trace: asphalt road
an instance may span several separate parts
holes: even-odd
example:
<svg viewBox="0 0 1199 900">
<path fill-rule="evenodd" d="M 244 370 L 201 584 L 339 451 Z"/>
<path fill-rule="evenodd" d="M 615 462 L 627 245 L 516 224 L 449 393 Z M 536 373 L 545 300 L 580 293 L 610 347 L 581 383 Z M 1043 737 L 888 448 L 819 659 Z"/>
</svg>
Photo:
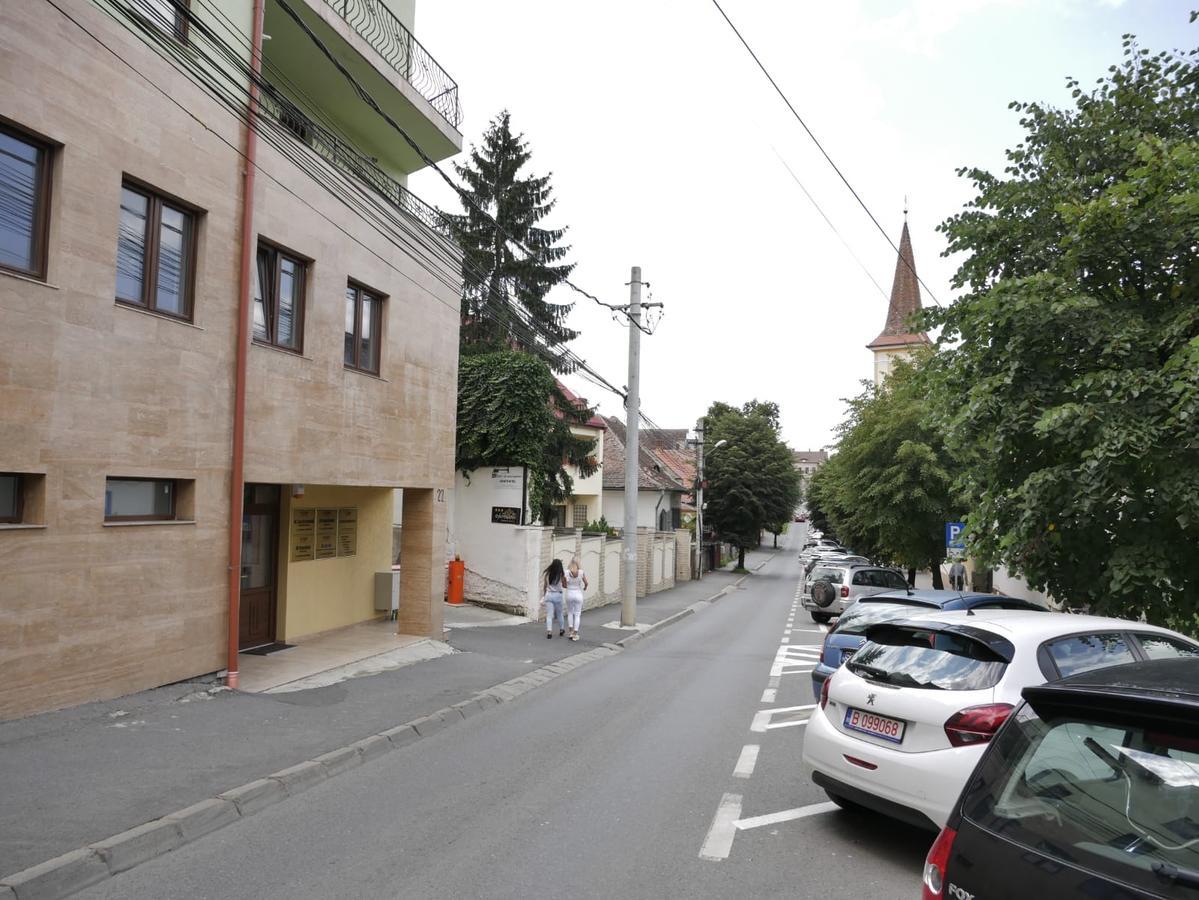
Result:
<svg viewBox="0 0 1199 900">
<path fill-rule="evenodd" d="M 737 897 L 918 898 L 920 869 L 932 836 L 891 821 L 832 810 L 823 793 L 802 776 L 799 762 L 806 718 L 813 700 L 806 667 L 823 634 L 794 603 L 802 529 L 796 527 L 779 542 L 787 547 L 737 592 L 611 659 L 579 669 L 519 698 L 344 775 L 80 895 L 89 898 L 197 898 L 592 897 Z"/>
</svg>

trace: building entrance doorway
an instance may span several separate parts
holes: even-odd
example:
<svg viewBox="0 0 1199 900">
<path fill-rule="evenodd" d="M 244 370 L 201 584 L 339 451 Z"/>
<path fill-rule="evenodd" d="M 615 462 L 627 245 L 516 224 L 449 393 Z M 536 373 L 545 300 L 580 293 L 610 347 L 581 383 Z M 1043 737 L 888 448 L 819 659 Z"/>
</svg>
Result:
<svg viewBox="0 0 1199 900">
<path fill-rule="evenodd" d="M 276 636 L 277 555 L 280 495 L 278 486 L 265 484 L 245 484 L 243 510 L 239 618 L 239 649 L 249 649 L 273 642 Z"/>
</svg>

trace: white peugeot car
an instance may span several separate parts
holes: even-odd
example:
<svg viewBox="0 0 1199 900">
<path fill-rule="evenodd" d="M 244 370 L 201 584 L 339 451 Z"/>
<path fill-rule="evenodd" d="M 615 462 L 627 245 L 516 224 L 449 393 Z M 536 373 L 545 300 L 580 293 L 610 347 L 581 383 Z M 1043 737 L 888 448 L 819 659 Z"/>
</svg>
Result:
<svg viewBox="0 0 1199 900">
<path fill-rule="evenodd" d="M 1199 655 L 1199 643 L 1164 628 L 1114 618 L 1012 610 L 932 612 L 871 627 L 865 644 L 823 686 L 819 705 L 808 722 L 803 742 L 803 766 L 834 802 L 844 807 L 867 808 L 929 829 L 941 829 L 990 738 L 1021 700 L 1021 689 L 1081 672 L 1146 659 Z"/>
</svg>

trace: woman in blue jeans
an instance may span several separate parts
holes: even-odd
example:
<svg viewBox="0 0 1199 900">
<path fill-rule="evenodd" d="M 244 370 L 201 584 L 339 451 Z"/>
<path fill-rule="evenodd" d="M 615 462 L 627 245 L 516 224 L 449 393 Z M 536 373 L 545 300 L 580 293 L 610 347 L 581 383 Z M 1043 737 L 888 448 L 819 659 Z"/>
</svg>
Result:
<svg viewBox="0 0 1199 900">
<path fill-rule="evenodd" d="M 565 586 L 565 579 L 564 568 L 560 560 L 555 558 L 544 572 L 543 586 L 544 592 L 543 600 L 546 610 L 547 639 L 552 638 L 554 617 L 558 617 L 560 628 L 559 632 L 560 636 L 565 634 L 565 615 L 563 607 L 563 594 Z"/>
</svg>

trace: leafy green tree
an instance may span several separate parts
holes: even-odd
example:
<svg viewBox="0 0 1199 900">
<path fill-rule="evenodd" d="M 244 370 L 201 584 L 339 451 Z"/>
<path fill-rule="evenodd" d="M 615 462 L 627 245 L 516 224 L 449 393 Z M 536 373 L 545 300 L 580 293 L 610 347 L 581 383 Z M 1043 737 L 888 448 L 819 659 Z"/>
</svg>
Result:
<svg viewBox="0 0 1199 900">
<path fill-rule="evenodd" d="M 551 508 L 569 498 L 574 483 L 565 465 L 576 465 L 584 478 L 598 471 L 594 440 L 578 437 L 569 430 L 572 424 L 584 424 L 593 414 L 592 410 L 570 403 L 563 397 L 546 362 L 530 354 L 514 351 L 499 351 L 460 359 L 457 416 L 456 467 L 466 475 L 484 466 L 506 465 L 527 467 L 529 474 L 529 501 L 531 510 L 546 522 Z"/>
<path fill-rule="evenodd" d="M 753 400 L 739 409 L 719 402 L 712 405 L 705 419 L 705 439 L 712 445 L 723 439 L 729 443 L 707 456 L 705 476 L 708 482 L 705 517 L 722 538 L 738 548 L 738 568 L 744 568 L 745 548 L 758 546 L 761 531 L 788 520 L 800 500 L 799 473 L 793 468 L 791 451 L 779 437 L 779 410 L 776 404 Z"/>
<path fill-rule="evenodd" d="M 532 155 L 522 135 L 512 133 L 509 113 L 505 110 L 491 122 L 480 147 L 472 147 L 467 165 L 454 165 L 465 186 L 465 214 L 445 216 L 463 252 L 462 355 L 511 348 L 523 348 L 553 359 L 553 351 L 578 335 L 564 324 L 573 304 L 550 303 L 546 298 L 550 290 L 567 279 L 575 264 L 562 262 L 570 247 L 558 245 L 567 230 L 536 227 L 555 208 L 549 176 L 520 175 Z"/>
<path fill-rule="evenodd" d="M 1199 249 L 1199 51 L 1151 54 L 1126 36 L 1123 59 L 1089 92 L 1070 79 L 1073 105 L 1060 110 L 1038 103 L 1013 103 L 1025 132 L 1024 141 L 1008 151 L 1003 175 L 964 168 L 977 193 L 965 209 L 942 224 L 951 252 L 966 254 L 954 284 L 967 292 L 948 309 L 927 311 L 924 325 L 943 328 L 934 362 L 932 400 L 950 452 L 964 464 L 960 486 L 967 504 L 972 553 L 1005 564 L 1060 600 L 1109 613 L 1136 615 L 1194 630 L 1199 623 Z"/>
<path fill-rule="evenodd" d="M 848 416 L 839 428 L 838 450 L 814 477 L 812 490 L 821 513 L 826 516 L 839 538 L 869 557 L 888 560 L 911 570 L 930 568 L 935 589 L 943 588 L 940 567 L 945 555 L 944 522 L 957 519 L 952 489 L 954 470 L 940 435 L 930 423 L 921 366 L 926 356 L 911 362 L 897 361 L 881 388 L 869 383 L 861 394 L 849 401 Z"/>
</svg>

